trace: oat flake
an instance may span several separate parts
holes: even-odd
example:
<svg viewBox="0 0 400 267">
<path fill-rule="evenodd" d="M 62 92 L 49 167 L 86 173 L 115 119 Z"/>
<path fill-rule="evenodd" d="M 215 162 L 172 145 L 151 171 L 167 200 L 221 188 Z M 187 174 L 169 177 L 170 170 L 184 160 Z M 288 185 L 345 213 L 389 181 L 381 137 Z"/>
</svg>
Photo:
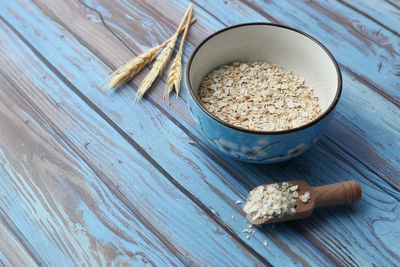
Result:
<svg viewBox="0 0 400 267">
<path fill-rule="evenodd" d="M 299 196 L 300 201 L 303 201 L 301 202 L 306 203 L 310 200 L 311 196 L 309 191 L 308 191 L 303 194 L 304 195 Z"/>
<path fill-rule="evenodd" d="M 318 117 L 321 112 L 317 97 L 313 96 L 313 88 L 304 82 L 304 78 L 300 78 L 289 72 L 284 71 L 279 65 L 271 65 L 265 62 L 232 62 L 234 63 L 222 66 L 210 72 L 203 80 L 200 87 L 199 96 L 200 100 L 206 109 L 220 119 L 236 126 L 252 130 L 267 131 L 276 131 L 292 129 L 308 123 Z"/>
<path fill-rule="evenodd" d="M 271 219 L 275 218 L 279 218 L 286 215 L 294 215 L 296 212 L 295 208 L 297 202 L 293 195 L 294 192 L 290 190 L 291 187 L 289 183 L 285 182 L 280 186 L 277 184 L 270 184 L 265 186 L 259 186 L 252 190 L 249 195 L 246 203 L 243 210 L 253 221 L 262 218 L 267 218 Z"/>
</svg>

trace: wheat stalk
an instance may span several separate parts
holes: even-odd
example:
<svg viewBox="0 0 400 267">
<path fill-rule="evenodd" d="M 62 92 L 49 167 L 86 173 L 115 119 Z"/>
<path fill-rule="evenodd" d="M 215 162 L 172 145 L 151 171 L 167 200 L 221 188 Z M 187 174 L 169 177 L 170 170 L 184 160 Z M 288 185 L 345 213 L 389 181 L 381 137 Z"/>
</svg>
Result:
<svg viewBox="0 0 400 267">
<path fill-rule="evenodd" d="M 193 8 L 189 12 L 187 20 L 186 25 L 182 38 L 180 45 L 179 50 L 169 70 L 167 82 L 167 87 L 164 96 L 164 100 L 167 101 L 169 100 L 169 96 L 174 87 L 177 97 L 179 94 L 181 78 L 182 78 L 182 55 L 183 47 L 188 31 L 188 30 L 193 12 Z"/>
<path fill-rule="evenodd" d="M 191 12 L 193 8 L 193 4 L 190 4 L 181 21 L 176 32 L 175 32 L 166 46 L 157 57 L 156 61 L 150 71 L 146 76 L 140 85 L 135 97 L 135 101 L 138 102 L 143 96 L 157 78 L 161 76 L 167 65 L 170 59 L 173 52 L 176 41 L 181 30 L 184 22 L 187 16 L 188 16 L 188 12 Z"/>
<path fill-rule="evenodd" d="M 135 101 L 138 102 L 142 98 L 146 91 L 150 88 L 153 83 L 163 72 L 171 57 L 177 37 L 177 35 L 176 34 L 176 38 L 172 39 L 168 44 L 161 52 L 157 58 L 155 63 L 150 71 L 146 76 L 140 85 L 135 97 Z"/>
<path fill-rule="evenodd" d="M 106 79 L 107 85 L 110 89 L 117 88 L 121 86 L 131 79 L 143 69 L 147 65 L 152 62 L 156 55 L 159 50 L 171 41 L 174 35 L 160 45 L 152 48 L 136 57 L 123 65 L 116 70 Z M 191 25 L 187 25 L 179 30 L 178 34 L 190 26 Z M 194 23 L 196 20 L 195 16 L 190 22 L 190 24 Z"/>
</svg>

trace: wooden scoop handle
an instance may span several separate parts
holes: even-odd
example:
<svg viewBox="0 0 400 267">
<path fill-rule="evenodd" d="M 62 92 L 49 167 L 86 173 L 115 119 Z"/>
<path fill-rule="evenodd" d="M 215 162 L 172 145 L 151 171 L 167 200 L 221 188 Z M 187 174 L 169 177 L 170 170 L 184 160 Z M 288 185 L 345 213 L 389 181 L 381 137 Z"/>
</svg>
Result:
<svg viewBox="0 0 400 267">
<path fill-rule="evenodd" d="M 354 181 L 345 182 L 328 185 L 316 187 L 313 187 L 313 194 L 315 198 L 315 207 L 320 207 L 327 206 L 348 204 L 358 202 L 361 198 L 362 193 L 361 188 L 358 182 Z"/>
</svg>

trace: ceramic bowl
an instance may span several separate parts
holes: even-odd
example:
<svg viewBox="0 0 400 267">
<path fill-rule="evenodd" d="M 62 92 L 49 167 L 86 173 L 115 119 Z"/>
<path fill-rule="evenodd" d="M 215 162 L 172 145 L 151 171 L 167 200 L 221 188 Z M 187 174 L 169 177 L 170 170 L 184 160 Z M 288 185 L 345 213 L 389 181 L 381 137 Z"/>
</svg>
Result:
<svg viewBox="0 0 400 267">
<path fill-rule="evenodd" d="M 342 91 L 342 80 L 340 70 L 336 61 L 332 55 L 322 44 L 312 37 L 296 29 L 280 25 L 265 23 L 249 23 L 228 27 L 213 34 L 200 43 L 191 56 L 186 68 L 186 84 L 189 91 L 188 104 L 196 125 L 203 135 L 205 140 L 222 153 L 237 160 L 254 163 L 276 163 L 296 157 L 310 148 L 324 132 L 330 122 Z M 198 92 L 202 79 L 211 71 L 219 66 L 235 61 L 265 61 L 272 64 L 278 64 L 286 70 L 292 70 L 295 75 L 302 77 L 314 87 L 314 94 L 318 97 L 322 111 L 319 117 L 309 123 L 293 129 L 273 132 L 249 130 L 232 125 L 219 119 L 204 108 L 199 100 Z"/>
</svg>

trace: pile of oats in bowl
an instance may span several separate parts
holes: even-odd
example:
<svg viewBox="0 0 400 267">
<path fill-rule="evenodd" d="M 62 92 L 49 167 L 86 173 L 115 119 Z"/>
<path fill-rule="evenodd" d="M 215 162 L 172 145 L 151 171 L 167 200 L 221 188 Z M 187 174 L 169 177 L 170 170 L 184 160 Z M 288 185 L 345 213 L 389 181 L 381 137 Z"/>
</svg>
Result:
<svg viewBox="0 0 400 267">
<path fill-rule="evenodd" d="M 289 72 L 284 71 L 279 65 L 271 65 L 265 62 L 234 62 L 227 65 L 223 65 L 209 73 L 202 81 L 199 92 L 199 98 L 204 107 L 211 113 L 220 119 L 235 126 L 251 130 L 264 131 L 276 131 L 287 130 L 295 128 L 305 124 L 317 118 L 321 114 L 321 109 L 317 97 L 313 95 L 313 88 L 309 85 L 305 83 L 304 78 L 300 78 Z"/>
</svg>

